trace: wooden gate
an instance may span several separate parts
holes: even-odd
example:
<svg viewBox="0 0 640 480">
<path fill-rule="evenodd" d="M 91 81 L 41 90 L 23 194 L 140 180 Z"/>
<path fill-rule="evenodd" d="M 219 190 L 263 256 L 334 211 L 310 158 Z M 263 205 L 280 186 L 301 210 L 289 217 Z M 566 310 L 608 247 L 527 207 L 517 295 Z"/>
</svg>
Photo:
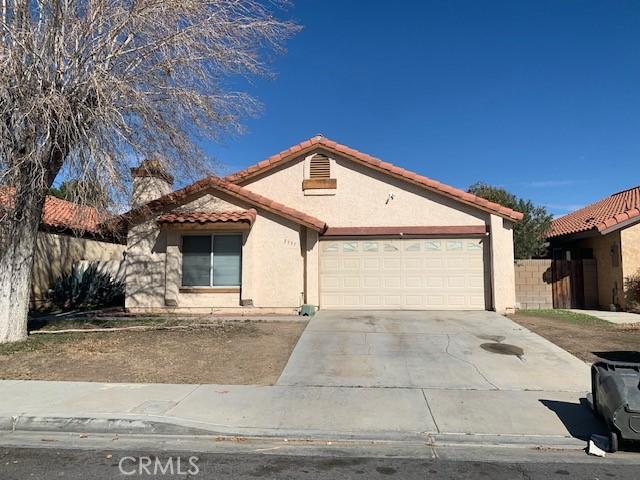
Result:
<svg viewBox="0 0 640 480">
<path fill-rule="evenodd" d="M 597 284 L 595 264 L 595 260 L 554 260 L 552 263 L 552 286 L 553 304 L 554 308 L 559 308 L 563 309 L 574 308 L 582 309 L 587 308 L 594 308 L 597 304 Z M 585 277 L 585 262 L 588 263 L 588 269 L 589 274 Z"/>
</svg>

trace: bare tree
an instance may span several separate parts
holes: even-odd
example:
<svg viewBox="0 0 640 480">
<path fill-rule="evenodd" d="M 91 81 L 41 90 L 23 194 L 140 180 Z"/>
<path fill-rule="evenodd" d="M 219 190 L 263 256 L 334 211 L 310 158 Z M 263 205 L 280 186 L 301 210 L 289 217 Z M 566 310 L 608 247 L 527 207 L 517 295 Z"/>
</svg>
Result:
<svg viewBox="0 0 640 480">
<path fill-rule="evenodd" d="M 281 51 L 284 42 L 298 27 L 274 16 L 269 7 L 281 7 L 279 0 L 267 4 L 259 0 L 0 0 L 0 186 L 10 186 L 11 200 L 0 205 L 0 342 L 25 339 L 33 253 L 46 192 L 62 169 L 76 180 L 90 179 L 115 190 L 121 189 L 132 160 L 160 152 L 173 171 L 191 171 L 203 165 L 206 157 L 198 147 L 199 140 L 238 129 L 241 117 L 256 110 L 256 102 L 248 95 L 230 90 L 225 81 L 230 75 L 250 76 L 268 74 L 268 53 Z"/>
</svg>

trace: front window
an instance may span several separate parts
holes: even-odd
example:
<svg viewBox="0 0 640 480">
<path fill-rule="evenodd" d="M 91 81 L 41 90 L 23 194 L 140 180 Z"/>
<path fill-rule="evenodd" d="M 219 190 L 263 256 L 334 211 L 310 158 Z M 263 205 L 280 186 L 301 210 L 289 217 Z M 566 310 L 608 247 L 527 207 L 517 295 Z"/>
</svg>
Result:
<svg viewBox="0 0 640 480">
<path fill-rule="evenodd" d="M 241 286 L 241 263 L 242 235 L 222 235 L 190 235 L 182 237 L 182 286 L 189 287 L 204 287 Z"/>
</svg>

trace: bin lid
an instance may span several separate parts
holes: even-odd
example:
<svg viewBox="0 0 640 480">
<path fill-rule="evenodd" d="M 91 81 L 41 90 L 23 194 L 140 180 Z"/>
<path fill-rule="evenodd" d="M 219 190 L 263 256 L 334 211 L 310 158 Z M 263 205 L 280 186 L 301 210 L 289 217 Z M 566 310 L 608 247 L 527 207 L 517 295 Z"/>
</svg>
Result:
<svg viewBox="0 0 640 480">
<path fill-rule="evenodd" d="M 617 367 L 640 368 L 640 352 L 636 351 L 610 351 L 606 352 L 593 352 L 598 358 L 598 362 L 595 363 L 605 364 Z"/>
</svg>

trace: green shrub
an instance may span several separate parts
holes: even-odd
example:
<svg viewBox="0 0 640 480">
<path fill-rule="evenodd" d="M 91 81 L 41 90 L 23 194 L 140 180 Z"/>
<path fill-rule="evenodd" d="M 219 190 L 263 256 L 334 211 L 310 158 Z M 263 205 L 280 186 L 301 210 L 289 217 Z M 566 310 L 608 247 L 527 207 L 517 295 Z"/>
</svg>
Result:
<svg viewBox="0 0 640 480">
<path fill-rule="evenodd" d="M 97 264 L 93 263 L 81 273 L 75 269 L 70 273 L 63 274 L 54 281 L 48 293 L 49 301 L 55 306 L 64 310 L 76 309 L 99 308 L 122 305 L 124 301 L 124 283 L 113 279 L 109 273 L 99 272 Z"/>
<path fill-rule="evenodd" d="M 640 313 L 640 273 L 638 273 L 629 277 L 625 278 L 625 292 L 626 310 Z"/>
</svg>

